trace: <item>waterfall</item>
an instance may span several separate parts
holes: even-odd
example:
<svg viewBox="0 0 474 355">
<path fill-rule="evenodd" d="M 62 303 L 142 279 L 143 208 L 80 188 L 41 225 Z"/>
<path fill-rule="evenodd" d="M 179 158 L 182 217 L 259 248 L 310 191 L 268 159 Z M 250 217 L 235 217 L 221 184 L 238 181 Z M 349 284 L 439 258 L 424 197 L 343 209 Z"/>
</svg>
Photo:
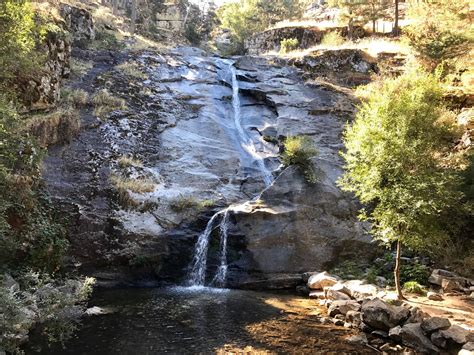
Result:
<svg viewBox="0 0 474 355">
<path fill-rule="evenodd" d="M 208 223 L 203 233 L 200 235 L 196 244 L 194 257 L 193 259 L 191 271 L 189 275 L 189 284 L 193 286 L 203 286 L 205 282 L 205 278 L 207 262 L 207 255 L 209 243 L 210 236 L 213 230 L 214 223 L 222 211 L 217 212 L 219 213 L 214 214 Z"/>
<path fill-rule="evenodd" d="M 244 130 L 241 123 L 241 108 L 239 92 L 240 90 L 235 67 L 234 67 L 233 63 L 229 65 L 229 70 L 231 74 L 232 78 L 232 85 L 233 95 L 232 99 L 234 122 L 237 131 L 239 136 L 239 140 L 243 149 L 245 150 L 256 163 L 262 175 L 264 183 L 267 187 L 271 185 L 273 178 L 271 171 L 266 167 L 263 158 L 259 155 L 253 142 L 249 135 Z"/>
<path fill-rule="evenodd" d="M 224 287 L 226 282 L 227 272 L 227 247 L 229 216 L 231 211 L 238 207 L 230 206 L 213 214 L 204 231 L 199 237 L 195 247 L 195 251 L 188 280 L 189 286 L 204 286 L 206 277 L 207 259 L 210 238 L 216 224 L 217 219 L 221 217 L 219 225 L 220 240 L 219 257 L 219 266 L 211 284 L 220 287 Z M 255 146 L 251 138 L 242 126 L 241 119 L 241 106 L 239 92 L 240 90 L 236 70 L 232 62 L 229 66 L 229 70 L 232 80 L 232 89 L 233 93 L 232 100 L 234 124 L 237 132 L 239 142 L 244 150 L 257 165 L 262 175 L 265 186 L 270 186 L 273 181 L 273 177 L 271 172 L 265 165 L 263 158 L 259 155 Z"/>
<path fill-rule="evenodd" d="M 228 230 L 229 214 L 230 208 L 225 210 L 225 211 L 219 227 L 220 233 L 220 263 L 216 274 L 212 283 L 213 284 L 219 287 L 224 287 L 226 279 L 227 273 L 227 246 Z"/>
</svg>

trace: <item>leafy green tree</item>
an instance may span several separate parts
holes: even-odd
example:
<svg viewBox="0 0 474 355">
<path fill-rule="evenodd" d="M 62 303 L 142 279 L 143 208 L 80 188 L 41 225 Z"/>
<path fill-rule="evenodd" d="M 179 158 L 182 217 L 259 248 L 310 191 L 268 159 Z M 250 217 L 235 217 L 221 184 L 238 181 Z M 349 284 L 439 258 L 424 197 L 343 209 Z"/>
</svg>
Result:
<svg viewBox="0 0 474 355">
<path fill-rule="evenodd" d="M 9 79 L 15 76 L 28 59 L 28 53 L 34 49 L 35 45 L 34 31 L 35 27 L 33 10 L 27 0 L 2 0 L 0 4 L 0 82 L 4 82 Z"/>
<path fill-rule="evenodd" d="M 411 4 L 409 11 L 409 15 L 413 22 L 405 30 L 406 36 L 410 44 L 427 66 L 432 69 L 445 60 L 449 60 L 457 58 L 467 53 L 471 49 L 474 38 L 474 33 L 472 30 L 472 18 L 470 7 L 469 0 L 431 0 L 430 2 L 422 1 Z"/>
<path fill-rule="evenodd" d="M 377 20 L 381 18 L 385 15 L 385 10 L 389 8 L 391 4 L 390 4 L 389 0 L 330 0 L 329 5 L 340 9 L 341 11 L 339 17 L 342 22 L 347 23 L 349 37 L 352 37 L 353 30 L 354 26 L 363 26 L 371 20 L 374 34 L 376 32 L 375 25 Z"/>
<path fill-rule="evenodd" d="M 296 18 L 302 15 L 305 5 L 305 1 L 299 0 L 238 0 L 240 1 L 228 3 L 220 7 L 217 11 L 217 16 L 220 21 L 222 28 L 230 30 L 234 40 L 239 46 L 243 46 L 244 41 L 251 36 L 256 33 L 264 30 L 276 22 L 286 19 Z"/>
<path fill-rule="evenodd" d="M 414 250 L 429 250 L 432 244 L 447 237 L 446 227 L 439 217 L 443 211 L 459 204 L 462 197 L 459 176 L 443 164 L 443 151 L 447 146 L 452 126 L 441 119 L 444 112 L 441 103 L 442 90 L 436 77 L 414 70 L 394 79 L 388 79 L 372 91 L 367 100 L 361 107 L 352 126 L 347 127 L 344 134 L 344 142 L 347 150 L 343 155 L 346 163 L 345 172 L 339 183 L 344 190 L 354 192 L 361 202 L 367 205 L 361 216 L 372 223 L 372 230 L 374 237 L 388 244 L 396 242 L 397 250 L 394 277 L 399 299 L 403 297 L 400 282 L 400 260 L 402 244 Z"/>
</svg>

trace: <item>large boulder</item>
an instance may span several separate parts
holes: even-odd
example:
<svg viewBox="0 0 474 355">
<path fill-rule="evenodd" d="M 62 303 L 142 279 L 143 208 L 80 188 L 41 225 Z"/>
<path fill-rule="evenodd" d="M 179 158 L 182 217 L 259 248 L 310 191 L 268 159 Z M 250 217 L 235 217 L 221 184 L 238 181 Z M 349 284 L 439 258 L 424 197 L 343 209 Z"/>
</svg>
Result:
<svg viewBox="0 0 474 355">
<path fill-rule="evenodd" d="M 401 324 L 408 319 L 410 312 L 409 310 L 401 306 L 392 306 L 377 298 L 369 300 L 362 304 L 362 308 L 361 309 L 363 322 L 372 328 L 387 331 L 396 326 Z"/>
<path fill-rule="evenodd" d="M 450 349 L 455 349 L 459 350 L 463 345 L 469 341 L 474 338 L 472 334 L 467 330 L 457 325 L 453 325 L 447 329 L 435 332 L 430 336 L 434 344 L 440 347 Z"/>
<path fill-rule="evenodd" d="M 469 342 L 465 344 L 459 352 L 458 355 L 474 355 L 474 342 Z"/>
<path fill-rule="evenodd" d="M 439 317 L 432 317 L 426 319 L 421 323 L 421 327 L 423 331 L 427 334 L 430 334 L 436 331 L 441 330 L 445 330 L 449 328 L 450 328 L 451 324 L 449 320 L 445 318 Z"/>
<path fill-rule="evenodd" d="M 338 280 L 333 276 L 328 273 L 329 272 L 324 271 L 324 272 L 313 275 L 308 279 L 308 283 L 307 284 L 310 289 L 316 289 L 314 290 L 324 289 L 325 287 L 332 286 L 338 283 Z"/>
<path fill-rule="evenodd" d="M 373 297 L 377 295 L 378 291 L 377 287 L 374 285 L 365 283 L 364 281 L 358 280 L 351 280 L 344 282 L 344 285 L 349 291 L 350 296 L 358 300 Z"/>
<path fill-rule="evenodd" d="M 402 339 L 402 343 L 407 346 L 413 347 L 413 348 L 422 353 L 438 353 L 439 350 L 430 340 L 423 332 L 421 327 L 419 323 L 411 323 L 404 325 L 401 329 L 400 335 Z"/>
<path fill-rule="evenodd" d="M 461 277 L 454 273 L 446 270 L 440 269 L 434 269 L 428 280 L 431 284 L 439 286 L 446 292 L 459 291 L 463 291 L 469 288 L 473 284 L 472 280 L 462 277 Z"/>
<path fill-rule="evenodd" d="M 345 315 L 350 311 L 352 311 L 359 312 L 361 307 L 359 303 L 353 300 L 336 300 L 331 303 L 328 309 L 328 312 L 331 317 L 333 317 L 338 314 L 342 314 Z"/>
</svg>

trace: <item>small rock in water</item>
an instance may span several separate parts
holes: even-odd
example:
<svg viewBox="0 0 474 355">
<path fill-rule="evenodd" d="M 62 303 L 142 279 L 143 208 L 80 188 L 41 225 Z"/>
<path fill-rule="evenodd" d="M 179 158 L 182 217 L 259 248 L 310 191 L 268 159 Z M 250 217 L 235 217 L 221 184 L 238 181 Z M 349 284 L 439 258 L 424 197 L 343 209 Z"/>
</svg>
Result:
<svg viewBox="0 0 474 355">
<path fill-rule="evenodd" d="M 114 313 L 114 310 L 109 308 L 104 308 L 96 306 L 94 306 L 89 308 L 84 312 L 88 315 L 91 316 L 98 315 L 102 315 Z"/>
</svg>

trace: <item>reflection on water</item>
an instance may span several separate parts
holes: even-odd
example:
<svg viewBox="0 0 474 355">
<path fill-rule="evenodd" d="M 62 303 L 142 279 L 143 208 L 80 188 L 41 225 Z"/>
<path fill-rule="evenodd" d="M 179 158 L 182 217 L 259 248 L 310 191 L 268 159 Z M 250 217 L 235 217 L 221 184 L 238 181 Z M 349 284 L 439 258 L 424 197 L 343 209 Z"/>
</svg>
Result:
<svg viewBox="0 0 474 355">
<path fill-rule="evenodd" d="M 322 310 L 314 301 L 285 294 L 277 294 L 195 286 L 193 287 L 175 287 L 164 289 L 126 289 L 104 290 L 96 293 L 89 304 L 113 310 L 111 314 L 86 317 L 80 329 L 72 339 L 65 344 L 66 348 L 56 345 L 51 348 L 41 344 L 42 339 L 32 339 L 30 347 L 25 353 L 56 354 L 154 354 L 171 353 L 175 354 L 216 353 L 297 353 L 312 354 L 316 353 L 367 354 L 372 351 L 363 345 L 350 344 L 344 339 L 355 331 L 331 325 L 322 325 L 318 320 L 318 314 Z"/>
</svg>

